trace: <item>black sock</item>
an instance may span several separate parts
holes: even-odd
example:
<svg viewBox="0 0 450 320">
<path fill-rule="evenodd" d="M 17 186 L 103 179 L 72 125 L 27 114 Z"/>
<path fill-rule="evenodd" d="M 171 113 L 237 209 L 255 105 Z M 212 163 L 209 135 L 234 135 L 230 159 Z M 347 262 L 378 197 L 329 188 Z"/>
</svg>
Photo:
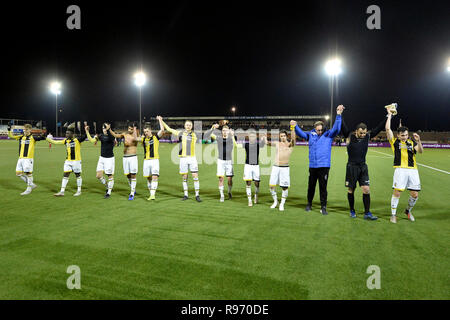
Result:
<svg viewBox="0 0 450 320">
<path fill-rule="evenodd" d="M 354 195 L 355 194 L 351 193 L 346 194 L 348 195 L 348 200 L 350 208 L 350 210 L 353 210 L 354 212 Z"/>
<path fill-rule="evenodd" d="M 365 211 L 365 213 L 368 213 L 370 210 L 370 194 L 363 194 L 363 200 Z"/>
</svg>

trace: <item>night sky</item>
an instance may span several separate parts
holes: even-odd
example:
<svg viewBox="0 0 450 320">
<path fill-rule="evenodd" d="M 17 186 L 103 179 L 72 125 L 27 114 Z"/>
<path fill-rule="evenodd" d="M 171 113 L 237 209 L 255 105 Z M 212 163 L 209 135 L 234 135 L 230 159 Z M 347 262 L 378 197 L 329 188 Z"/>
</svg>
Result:
<svg viewBox="0 0 450 320">
<path fill-rule="evenodd" d="M 53 131 L 55 112 L 54 96 L 48 92 L 48 83 L 55 78 L 63 84 L 60 100 L 62 121 L 81 120 L 138 120 L 138 91 L 132 80 L 132 74 L 142 66 L 150 80 L 143 89 L 143 116 L 164 116 L 230 115 L 230 106 L 237 105 L 237 115 L 298 115 L 328 114 L 330 109 L 329 80 L 323 69 L 325 61 L 336 54 L 342 59 L 343 72 L 339 77 L 339 90 L 335 105 L 344 104 L 346 121 L 351 125 L 364 121 L 370 126 L 376 125 L 385 114 L 383 106 L 396 101 L 399 105 L 399 119 L 412 130 L 450 130 L 450 72 L 446 71 L 450 53 L 450 1 L 342 1 L 279 2 L 245 1 L 169 1 L 89 1 L 59 1 L 55 3 L 43 1 L 3 3 L 0 24 L 3 57 L 1 118 L 42 119 L 47 121 L 49 129 Z M 66 26 L 66 7 L 75 3 L 81 7 L 81 30 L 68 30 Z M 375 3 L 381 7 L 381 30 L 368 30 L 366 7 Z"/>
</svg>

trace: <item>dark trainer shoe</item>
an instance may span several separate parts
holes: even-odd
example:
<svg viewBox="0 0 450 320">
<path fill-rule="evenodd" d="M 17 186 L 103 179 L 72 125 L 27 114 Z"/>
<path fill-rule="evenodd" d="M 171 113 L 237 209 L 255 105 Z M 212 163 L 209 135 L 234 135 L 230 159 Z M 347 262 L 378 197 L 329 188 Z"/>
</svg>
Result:
<svg viewBox="0 0 450 320">
<path fill-rule="evenodd" d="M 371 212 L 369 212 L 364 214 L 364 219 L 369 220 L 376 220 L 379 218 L 375 216 L 373 216 Z"/>
<path fill-rule="evenodd" d="M 320 211 L 321 214 L 324 215 L 328 215 L 328 213 L 326 209 L 327 208 L 323 206 Z"/>
</svg>

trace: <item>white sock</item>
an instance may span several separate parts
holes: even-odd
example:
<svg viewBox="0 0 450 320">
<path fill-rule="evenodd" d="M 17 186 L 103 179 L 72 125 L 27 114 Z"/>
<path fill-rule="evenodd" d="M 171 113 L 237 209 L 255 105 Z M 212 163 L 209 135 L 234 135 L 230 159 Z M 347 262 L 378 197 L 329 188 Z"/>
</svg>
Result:
<svg viewBox="0 0 450 320">
<path fill-rule="evenodd" d="M 187 196 L 188 196 L 188 187 L 187 180 L 183 180 L 182 186 L 183 184 L 184 195 Z"/>
<path fill-rule="evenodd" d="M 104 177 L 103 176 L 99 178 L 99 180 L 104 186 L 106 183 L 106 181 Z"/>
<path fill-rule="evenodd" d="M 135 194 L 136 182 L 136 178 L 132 178 L 131 181 L 130 185 L 131 189 L 131 190 L 130 194 L 134 195 Z"/>
<path fill-rule="evenodd" d="M 418 199 L 418 197 L 416 198 L 412 198 L 414 197 L 410 196 L 408 201 L 407 210 L 410 211 L 411 211 L 414 206 L 416 203 Z"/>
<path fill-rule="evenodd" d="M 220 197 L 222 197 L 220 198 L 224 197 L 224 186 L 219 186 Z"/>
<path fill-rule="evenodd" d="M 200 187 L 198 178 L 194 178 L 193 181 L 194 179 L 194 183 L 195 195 L 198 196 L 199 196 L 199 189 Z"/>
<path fill-rule="evenodd" d="M 151 184 L 151 188 L 150 193 L 151 195 L 155 195 L 158 185 L 158 181 L 152 181 Z"/>
<path fill-rule="evenodd" d="M 27 190 L 31 190 L 31 188 L 33 184 L 33 177 L 32 175 L 28 175 L 27 180 Z"/>
<path fill-rule="evenodd" d="M 271 189 L 270 191 L 273 198 L 274 202 L 278 202 L 277 198 L 277 194 L 275 190 L 276 189 Z"/>
<path fill-rule="evenodd" d="M 69 180 L 69 177 L 63 177 L 62 182 L 61 188 L 60 192 L 63 193 L 64 193 L 64 192 Z"/>
<path fill-rule="evenodd" d="M 151 195 L 152 186 L 152 182 L 151 181 L 147 181 L 147 185 L 150 193 Z"/>
<path fill-rule="evenodd" d="M 288 189 L 284 190 L 282 190 L 282 194 L 281 205 L 285 205 L 284 204 L 288 196 Z"/>
<path fill-rule="evenodd" d="M 81 176 L 79 177 L 77 177 L 77 192 L 81 192 L 82 180 Z"/>
<path fill-rule="evenodd" d="M 114 179 L 111 177 L 109 178 L 108 179 L 108 194 L 111 194 L 111 192 L 113 188 L 114 183 Z"/>
<path fill-rule="evenodd" d="M 391 201 L 391 213 L 392 215 L 396 215 L 396 212 L 399 201 L 400 198 L 398 198 L 394 196 L 392 196 Z"/>
<path fill-rule="evenodd" d="M 24 181 L 26 183 L 27 183 L 27 179 L 28 179 L 26 175 L 25 174 L 22 174 L 17 176 L 18 177 Z"/>
<path fill-rule="evenodd" d="M 246 193 L 249 201 L 251 201 L 251 186 L 246 186 Z"/>
</svg>

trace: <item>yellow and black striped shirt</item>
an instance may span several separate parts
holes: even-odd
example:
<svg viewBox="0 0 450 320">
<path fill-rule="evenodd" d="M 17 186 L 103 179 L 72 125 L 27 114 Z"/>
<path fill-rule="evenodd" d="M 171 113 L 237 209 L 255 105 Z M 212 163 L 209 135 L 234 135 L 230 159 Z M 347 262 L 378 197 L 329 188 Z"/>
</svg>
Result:
<svg viewBox="0 0 450 320">
<path fill-rule="evenodd" d="M 143 146 L 144 148 L 145 160 L 158 159 L 159 159 L 159 139 L 157 135 L 153 135 L 152 137 L 143 137 L 142 140 Z"/>
<path fill-rule="evenodd" d="M 37 136 L 35 137 L 32 135 L 27 136 L 23 135 L 16 136 L 9 134 L 10 137 L 14 139 L 19 140 L 19 158 L 24 159 L 33 159 L 34 157 L 35 143 L 36 141 L 45 140 L 45 137 L 41 137 Z"/>
<path fill-rule="evenodd" d="M 390 142 L 392 150 L 394 154 L 394 161 L 393 168 L 402 168 L 417 169 L 417 166 L 415 157 L 416 151 L 414 147 L 418 144 L 414 140 L 408 139 L 404 142 L 397 138 L 393 138 L 388 142 Z"/>
<path fill-rule="evenodd" d="M 78 138 L 67 139 L 67 138 L 63 140 L 63 144 L 66 146 L 67 156 L 66 160 L 71 161 L 81 161 L 81 142 L 85 140 L 84 139 L 80 141 Z"/>
<path fill-rule="evenodd" d="M 180 142 L 179 149 L 179 156 L 182 157 L 191 156 L 195 156 L 195 145 L 197 141 L 197 137 L 195 133 L 193 131 L 189 132 L 183 131 L 178 134 L 179 144 Z"/>
</svg>

